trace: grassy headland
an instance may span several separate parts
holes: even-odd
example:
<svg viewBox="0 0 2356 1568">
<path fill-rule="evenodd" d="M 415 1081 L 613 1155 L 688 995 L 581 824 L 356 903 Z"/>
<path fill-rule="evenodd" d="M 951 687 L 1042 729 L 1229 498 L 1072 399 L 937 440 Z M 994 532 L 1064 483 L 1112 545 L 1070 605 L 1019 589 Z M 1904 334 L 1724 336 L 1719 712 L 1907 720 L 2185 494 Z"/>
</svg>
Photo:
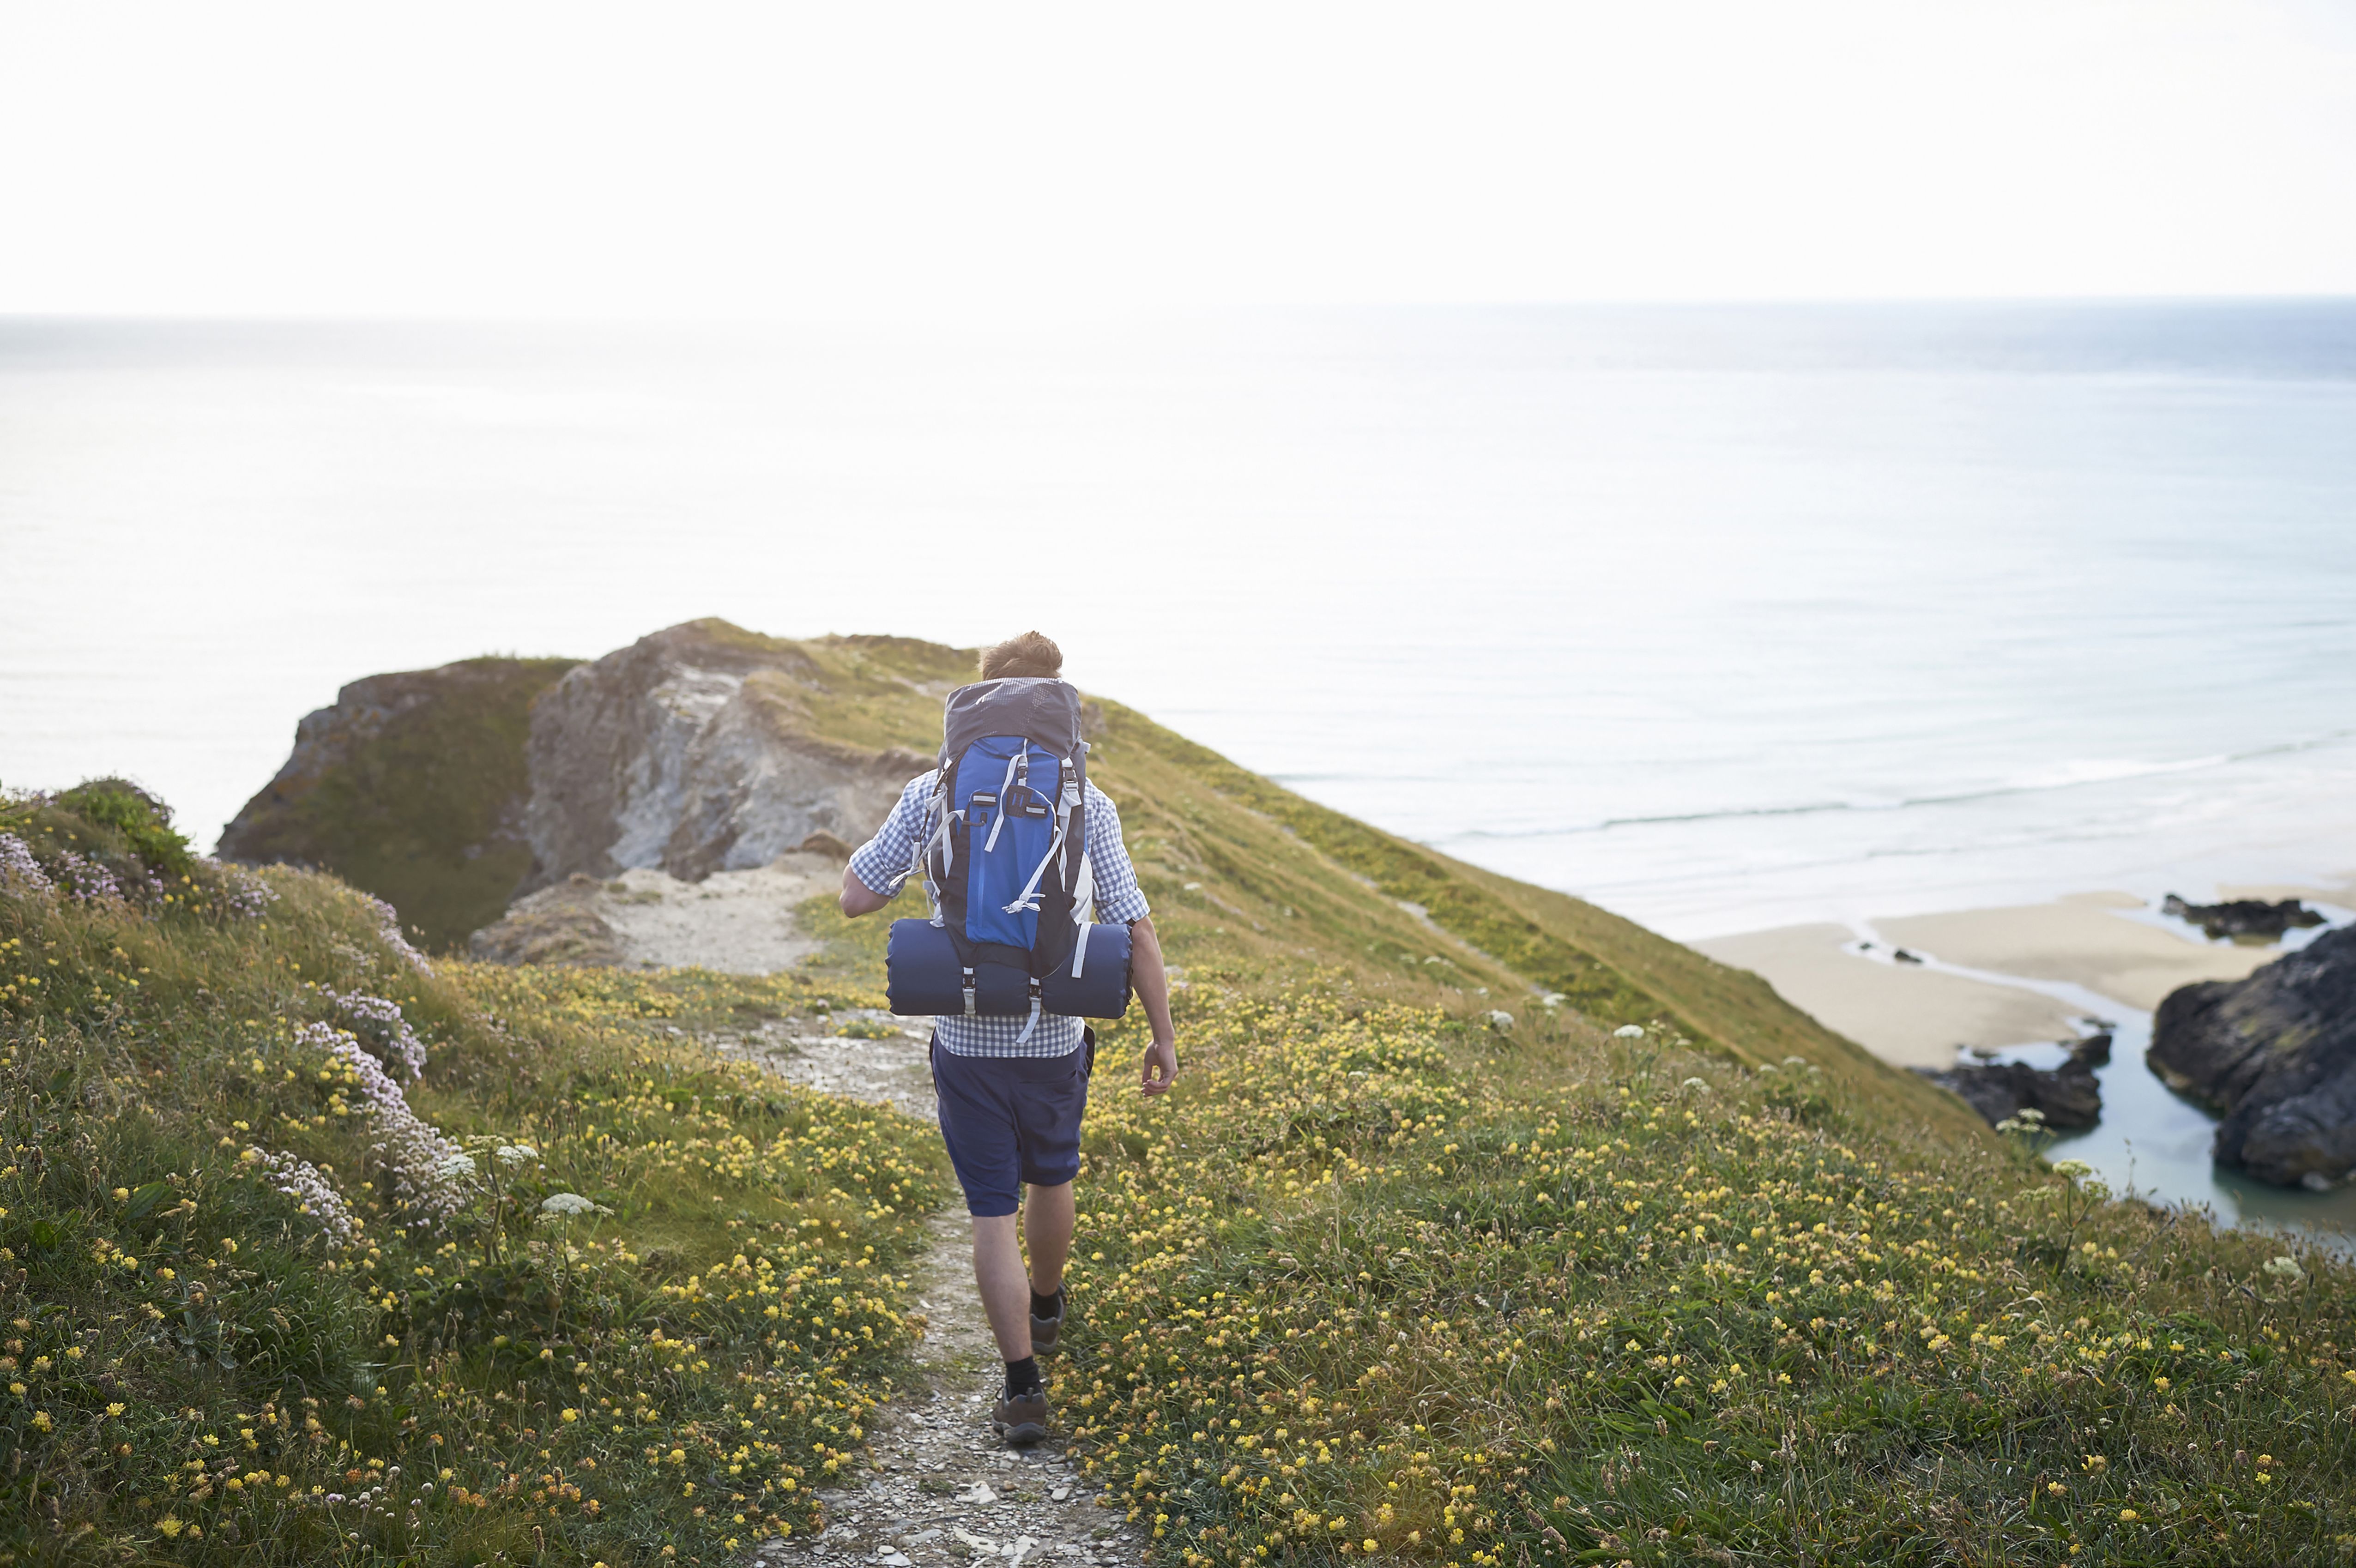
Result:
<svg viewBox="0 0 2356 1568">
<path fill-rule="evenodd" d="M 1142 1103 L 1128 1084 L 1141 1020 L 1107 1030 L 1087 1150 L 1074 1354 L 1056 1370 L 1057 1405 L 1087 1471 L 1179 1568 L 1373 1558 L 1477 1568 L 1569 1563 L 2326 1563 L 2356 1557 L 2350 1271 L 2325 1259 L 2105 1197 L 1788 1008 L 1762 985 L 1583 904 L 1467 868 L 1308 804 L 1109 702 L 1097 709 L 1095 774 L 1113 795 L 1173 963 L 1187 1072 L 1172 1096 Z M 698 1027 L 871 997 L 883 926 L 806 910 L 833 951 L 793 977 L 418 966 L 367 901 L 323 875 L 269 871 L 271 901 L 201 861 L 113 900 L 74 896 L 61 854 L 114 858 L 128 886 L 151 866 L 127 830 L 63 800 L 18 803 L 8 820 L 59 889 L 0 880 L 0 1295 L 11 1332 L 7 1531 L 16 1559 L 712 1563 L 762 1532 L 810 1524 L 809 1489 L 856 1458 L 868 1413 L 898 1369 L 916 1218 L 949 1197 L 930 1134 L 901 1117 L 746 1077 L 695 1043 Z M 929 747 L 948 651 L 837 638 L 813 644 L 812 723 L 857 728 L 848 745 Z M 401 1094 L 477 1168 L 437 1184 L 417 1137 L 389 1139 L 353 1052 L 406 1061 L 406 1030 L 426 1051 Z M 562 1193 L 613 1211 L 541 1216 Z"/>
</svg>

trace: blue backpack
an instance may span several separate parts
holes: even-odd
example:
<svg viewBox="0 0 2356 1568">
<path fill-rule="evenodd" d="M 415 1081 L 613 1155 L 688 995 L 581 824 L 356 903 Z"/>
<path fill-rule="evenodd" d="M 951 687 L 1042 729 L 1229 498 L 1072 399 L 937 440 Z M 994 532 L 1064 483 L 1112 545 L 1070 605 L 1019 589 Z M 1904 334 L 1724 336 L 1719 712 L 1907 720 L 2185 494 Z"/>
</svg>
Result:
<svg viewBox="0 0 2356 1568">
<path fill-rule="evenodd" d="M 948 697 L 937 779 L 925 818 L 929 832 L 913 857 L 909 874 L 922 876 L 934 912 L 930 919 L 894 922 L 887 951 L 887 997 L 894 1014 L 1028 1018 L 1017 1043 L 1027 1041 L 1042 1014 L 1117 1019 L 1125 1010 L 1130 990 L 1130 934 L 1126 926 L 1096 926 L 1086 827 L 1086 757 L 1078 691 L 1057 678 L 1006 677 L 961 687 Z"/>
</svg>

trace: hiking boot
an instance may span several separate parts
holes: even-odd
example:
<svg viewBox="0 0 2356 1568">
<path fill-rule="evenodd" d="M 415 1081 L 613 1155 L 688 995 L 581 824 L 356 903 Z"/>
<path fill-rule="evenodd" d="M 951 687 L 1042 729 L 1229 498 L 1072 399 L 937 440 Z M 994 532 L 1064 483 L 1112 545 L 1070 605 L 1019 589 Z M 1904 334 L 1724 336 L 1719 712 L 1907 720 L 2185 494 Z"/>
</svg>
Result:
<svg viewBox="0 0 2356 1568">
<path fill-rule="evenodd" d="M 995 1405 L 992 1421 L 993 1431 L 1011 1445 L 1025 1445 L 1038 1442 L 1046 1437 L 1050 1406 L 1043 1387 L 1001 1398 Z"/>
<path fill-rule="evenodd" d="M 1060 1285 L 1056 1294 L 1055 1313 L 1052 1317 L 1042 1317 L 1033 1314 L 1030 1318 L 1033 1352 L 1036 1356 L 1052 1356 L 1059 1353 L 1058 1339 L 1067 1316 L 1066 1292 Z"/>
</svg>

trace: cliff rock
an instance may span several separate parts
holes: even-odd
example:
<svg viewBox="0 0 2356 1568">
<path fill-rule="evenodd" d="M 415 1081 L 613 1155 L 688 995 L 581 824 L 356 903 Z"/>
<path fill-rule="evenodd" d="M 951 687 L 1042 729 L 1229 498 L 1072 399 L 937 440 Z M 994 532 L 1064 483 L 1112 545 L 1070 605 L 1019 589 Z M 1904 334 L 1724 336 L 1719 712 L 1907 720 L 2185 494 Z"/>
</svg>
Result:
<svg viewBox="0 0 2356 1568">
<path fill-rule="evenodd" d="M 2212 1145 L 2216 1162 L 2276 1184 L 2329 1188 L 2356 1169 L 2356 926 L 2333 932 L 2235 982 L 2208 982 L 2182 987 L 2165 997 L 2156 1016 L 2148 1061 L 2167 1083 L 2223 1114 Z"/>
<path fill-rule="evenodd" d="M 524 833 L 528 784 L 523 751 L 533 700 L 575 662 L 568 659 L 483 657 L 427 670 L 373 676 L 343 686 L 335 703 L 303 718 L 287 763 L 223 830 L 218 851 L 223 859 L 248 863 L 288 862 L 327 869 L 390 901 L 432 947 L 448 948 L 501 912 L 533 859 Z"/>
<path fill-rule="evenodd" d="M 671 627 L 568 673 L 533 708 L 528 754 L 530 791 L 523 826 L 534 863 L 519 891 L 527 894 L 579 873 L 603 880 L 632 868 L 656 868 L 684 882 L 764 866 L 814 838 L 856 845 L 873 833 L 908 781 L 933 759 L 904 743 L 860 744 L 862 712 L 932 705 L 970 669 L 969 656 L 911 644 L 938 656 L 923 662 L 930 680 L 913 680 L 858 654 L 866 639 L 829 639 L 809 645 L 758 635 L 713 619 Z M 904 719 L 892 737 L 909 738 Z"/>
</svg>

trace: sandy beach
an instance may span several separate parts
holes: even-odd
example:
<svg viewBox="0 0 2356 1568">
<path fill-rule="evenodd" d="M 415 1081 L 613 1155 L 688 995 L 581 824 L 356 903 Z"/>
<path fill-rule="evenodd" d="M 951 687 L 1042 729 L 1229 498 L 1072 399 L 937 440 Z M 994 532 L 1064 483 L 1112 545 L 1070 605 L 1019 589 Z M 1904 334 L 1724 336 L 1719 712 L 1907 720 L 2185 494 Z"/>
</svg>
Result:
<svg viewBox="0 0 2356 1568">
<path fill-rule="evenodd" d="M 2197 928 L 2158 914 L 2156 901 L 2119 891 L 2092 891 L 2042 904 L 1965 911 L 1871 922 L 1795 925 L 1698 941 L 1693 946 L 1719 961 L 1759 973 L 1786 998 L 1895 1065 L 1951 1066 L 1959 1047 L 2002 1048 L 2072 1037 L 2090 1007 L 2012 980 L 2072 986 L 2124 1008 L 2148 1013 L 2175 987 L 2202 980 L 2238 978 L 2282 954 L 2282 947 L 2210 940 Z M 2297 898 L 2342 909 L 2356 907 L 2356 879 L 2318 886 L 2231 886 L 2219 889 L 2220 898 Z M 1926 963 L 1900 962 L 1899 948 Z"/>
</svg>

